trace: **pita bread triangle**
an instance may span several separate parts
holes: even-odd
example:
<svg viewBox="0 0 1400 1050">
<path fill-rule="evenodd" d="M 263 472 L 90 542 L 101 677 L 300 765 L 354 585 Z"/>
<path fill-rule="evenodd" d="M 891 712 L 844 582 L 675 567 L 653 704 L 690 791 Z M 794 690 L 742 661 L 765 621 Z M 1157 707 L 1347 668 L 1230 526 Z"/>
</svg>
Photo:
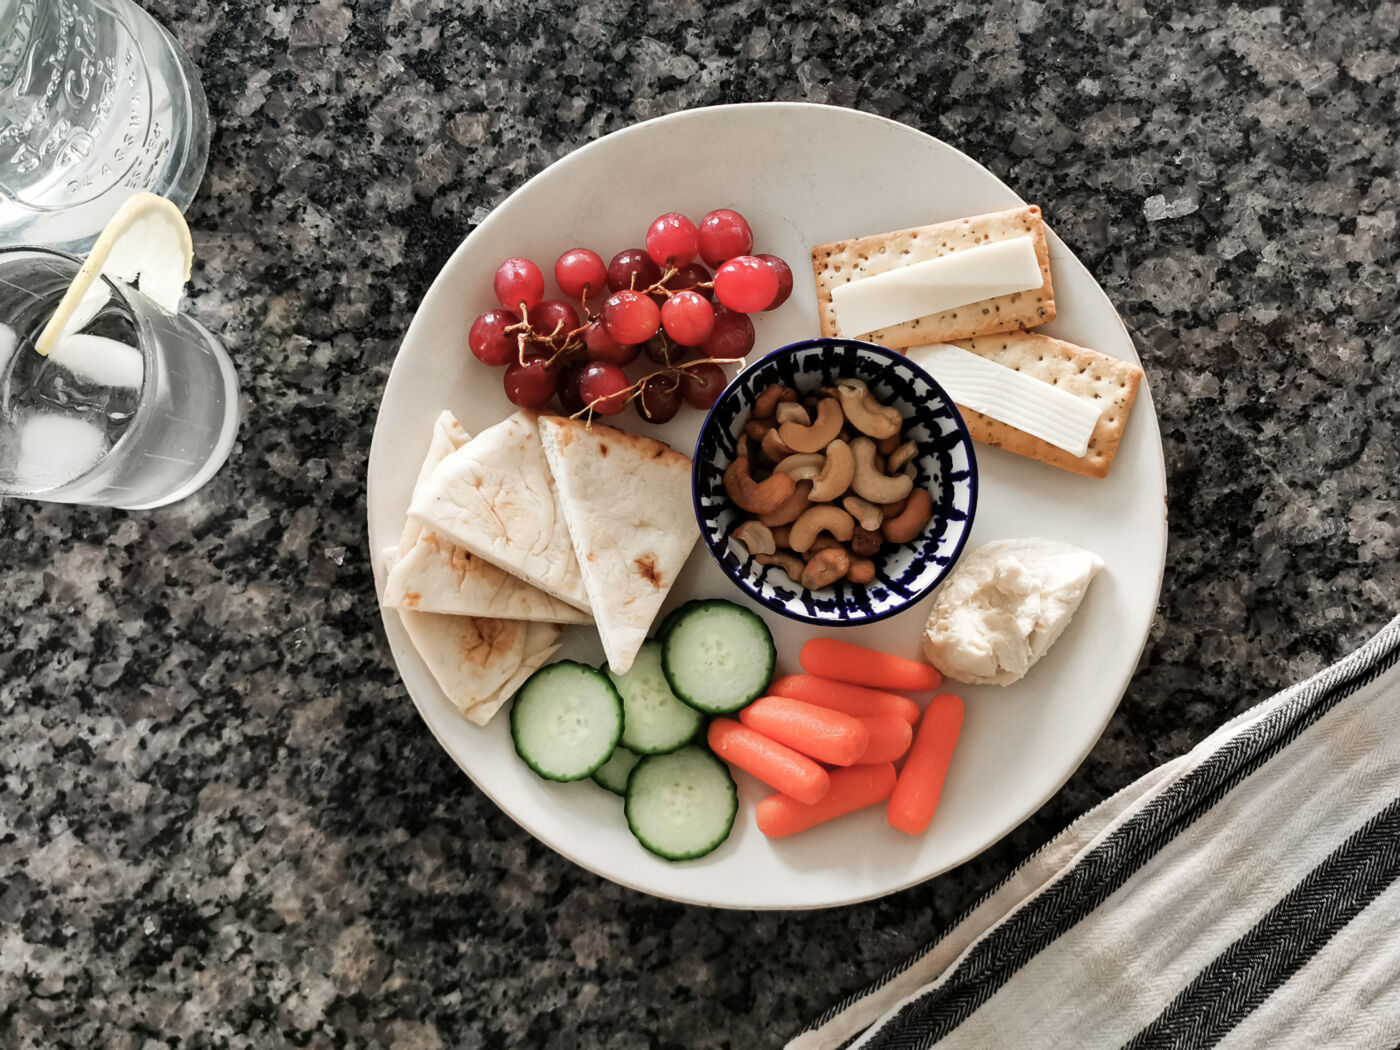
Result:
<svg viewBox="0 0 1400 1050">
<path fill-rule="evenodd" d="M 663 443 L 598 423 L 547 416 L 539 418 L 540 439 L 558 492 L 576 558 L 610 668 L 619 674 L 628 671 L 659 609 L 699 536 L 691 502 L 691 460 Z"/>
<path fill-rule="evenodd" d="M 409 514 L 416 521 L 474 555 L 492 563 L 574 607 L 588 612 L 589 602 L 541 442 L 536 413 L 521 410 L 484 431 L 445 458 L 415 491 Z"/>
<path fill-rule="evenodd" d="M 588 615 L 440 536 L 411 517 L 407 521 L 398 547 L 383 551 L 389 569 L 384 589 L 383 602 L 387 607 L 442 614 L 573 623 L 589 623 Z M 415 497 L 435 468 L 450 454 L 468 443 L 470 436 L 450 412 L 444 411 L 434 423 L 433 435 L 415 487 Z"/>
</svg>

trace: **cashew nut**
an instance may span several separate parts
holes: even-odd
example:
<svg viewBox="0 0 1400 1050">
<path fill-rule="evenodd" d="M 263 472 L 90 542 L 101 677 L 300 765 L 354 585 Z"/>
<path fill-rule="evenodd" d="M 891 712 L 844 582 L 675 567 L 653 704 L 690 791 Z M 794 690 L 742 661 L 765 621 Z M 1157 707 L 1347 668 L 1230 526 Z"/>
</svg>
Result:
<svg viewBox="0 0 1400 1050">
<path fill-rule="evenodd" d="M 874 531 L 879 529 L 884 517 L 884 513 L 881 507 L 857 496 L 847 496 L 842 502 L 843 507 L 855 518 L 862 529 L 869 531 Z"/>
<path fill-rule="evenodd" d="M 776 550 L 775 540 L 769 528 L 756 520 L 750 520 L 745 522 L 733 532 L 733 538 L 737 540 L 753 555 L 764 554 L 773 554 Z"/>
<path fill-rule="evenodd" d="M 800 404 L 793 402 L 784 402 L 777 405 L 775 416 L 777 424 L 792 422 L 805 426 L 811 424 L 811 419 L 807 409 Z"/>
<path fill-rule="evenodd" d="M 904 510 L 898 517 L 886 519 L 881 530 L 884 539 L 897 544 L 903 544 L 912 541 L 922 530 L 932 516 L 932 498 L 926 489 L 918 489 L 911 494 Z"/>
<path fill-rule="evenodd" d="M 825 398 L 818 403 L 816 421 L 807 427 L 796 422 L 783 423 L 779 428 L 779 437 L 797 453 L 815 453 L 823 449 L 839 434 L 844 419 L 840 403 L 836 399 Z"/>
<path fill-rule="evenodd" d="M 790 524 L 811 506 L 809 495 L 811 488 L 810 480 L 797 483 L 791 496 L 776 508 L 760 515 L 761 522 L 771 528 Z"/>
<path fill-rule="evenodd" d="M 749 474 L 749 461 L 747 456 L 740 456 L 726 469 L 723 480 L 727 494 L 740 508 L 754 514 L 765 514 L 777 508 L 793 495 L 795 483 L 788 475 L 776 472 L 762 482 L 755 481 Z"/>
<path fill-rule="evenodd" d="M 803 553 L 810 549 L 818 534 L 823 531 L 829 532 L 842 542 L 849 541 L 853 535 L 855 523 L 851 515 L 842 509 L 830 504 L 814 505 L 799 516 L 792 524 L 790 534 L 790 544 L 793 550 Z"/>
<path fill-rule="evenodd" d="M 867 558 L 852 558 L 845 578 L 850 582 L 858 584 L 867 584 L 873 581 L 876 569 L 875 563 Z"/>
<path fill-rule="evenodd" d="M 854 460 L 849 444 L 837 438 L 826 446 L 825 462 L 820 471 L 814 478 L 810 497 L 813 502 L 828 502 L 837 499 L 850 488 L 854 472 Z"/>
<path fill-rule="evenodd" d="M 909 463 L 917 453 L 917 446 L 913 440 L 903 443 L 887 456 L 886 469 L 892 473 Z"/>
<path fill-rule="evenodd" d="M 863 381 L 856 379 L 841 379 L 836 383 L 842 409 L 846 418 L 858 431 L 877 439 L 898 433 L 903 423 L 903 418 L 898 409 L 884 405 L 877 400 Z"/>
<path fill-rule="evenodd" d="M 793 452 L 783 443 L 776 428 L 770 428 L 762 435 L 761 446 L 763 453 L 776 463 Z"/>
<path fill-rule="evenodd" d="M 818 453 L 801 453 L 787 456 L 776 464 L 775 471 L 787 474 L 795 481 L 810 480 L 816 478 L 821 472 L 825 464 L 825 456 Z"/>
<path fill-rule="evenodd" d="M 855 530 L 851 542 L 851 549 L 855 554 L 867 557 L 878 553 L 883 543 L 883 536 L 879 531 L 868 530 L 858 525 Z"/>
<path fill-rule="evenodd" d="M 801 585 L 810 590 L 816 590 L 829 585 L 844 577 L 850 569 L 851 558 L 844 549 L 835 548 L 819 552 L 808 560 L 801 575 Z"/>
<path fill-rule="evenodd" d="M 770 531 L 776 548 L 786 548 L 790 546 L 790 530 L 787 525 L 773 527 Z"/>
<path fill-rule="evenodd" d="M 769 433 L 774 430 L 771 424 L 755 419 L 750 419 L 745 423 L 744 432 L 749 439 L 756 441 L 760 441 Z"/>
<path fill-rule="evenodd" d="M 886 504 L 908 496 L 913 488 L 913 479 L 907 476 L 887 476 L 879 471 L 874 462 L 876 451 L 874 442 L 868 437 L 854 439 L 850 446 L 855 460 L 855 467 L 852 486 L 856 494 L 875 503 Z"/>
<path fill-rule="evenodd" d="M 796 402 L 798 397 L 797 392 L 791 388 L 780 385 L 771 385 L 756 398 L 752 414 L 754 418 L 765 419 L 772 417 L 778 404 L 785 402 Z"/>
<path fill-rule="evenodd" d="M 810 555 L 825 550 L 835 548 L 845 549 L 844 545 L 834 537 L 828 534 L 819 534 L 807 552 Z"/>
<path fill-rule="evenodd" d="M 776 566 L 782 569 L 790 578 L 794 584 L 800 585 L 800 580 L 805 567 L 802 561 L 793 554 L 785 551 L 781 553 L 758 555 L 754 559 L 760 564 L 766 566 Z"/>
<path fill-rule="evenodd" d="M 877 442 L 877 450 L 881 456 L 888 456 L 898 448 L 902 442 L 902 434 L 897 432 L 889 437 L 881 439 Z"/>
</svg>

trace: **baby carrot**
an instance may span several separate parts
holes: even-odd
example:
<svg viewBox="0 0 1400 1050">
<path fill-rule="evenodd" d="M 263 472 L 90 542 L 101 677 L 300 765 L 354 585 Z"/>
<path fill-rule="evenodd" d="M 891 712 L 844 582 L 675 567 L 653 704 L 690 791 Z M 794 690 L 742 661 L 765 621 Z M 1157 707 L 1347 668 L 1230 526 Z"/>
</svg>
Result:
<svg viewBox="0 0 1400 1050">
<path fill-rule="evenodd" d="M 925 711 L 889 802 L 888 821 L 891 826 L 912 835 L 922 834 L 928 826 L 936 810 L 963 719 L 963 702 L 954 694 L 941 694 L 933 698 Z"/>
<path fill-rule="evenodd" d="M 789 674 L 776 679 L 767 689 L 770 694 L 790 697 L 858 717 L 870 717 L 885 714 L 896 714 L 912 725 L 919 719 L 919 708 L 913 701 L 903 696 L 806 674 Z"/>
<path fill-rule="evenodd" d="M 869 739 L 866 749 L 857 761 L 861 764 L 892 762 L 903 756 L 909 748 L 913 737 L 913 729 L 909 723 L 899 716 L 886 714 L 859 719 L 868 731 Z"/>
<path fill-rule="evenodd" d="M 896 782 L 895 770 L 890 763 L 854 766 L 830 772 L 830 789 L 818 803 L 808 805 L 782 794 L 773 795 L 759 802 L 756 808 L 756 821 L 760 831 L 770 838 L 785 837 L 808 829 L 824 822 L 879 803 L 888 797 Z"/>
<path fill-rule="evenodd" d="M 739 720 L 749 728 L 816 760 L 840 766 L 847 766 L 857 761 L 868 745 L 870 733 L 860 720 L 846 714 L 785 697 L 764 696 L 739 712 Z"/>
<path fill-rule="evenodd" d="M 829 787 L 828 772 L 815 762 L 793 750 L 731 719 L 717 718 L 711 722 L 708 731 L 708 742 L 715 754 L 724 761 L 745 771 L 784 794 L 807 804 L 815 803 L 825 795 Z"/>
<path fill-rule="evenodd" d="M 926 663 L 877 651 L 831 638 L 812 638 L 805 643 L 800 653 L 800 661 L 802 668 L 812 674 L 881 690 L 910 691 L 923 691 L 937 688 L 941 681 L 939 672 Z"/>
</svg>

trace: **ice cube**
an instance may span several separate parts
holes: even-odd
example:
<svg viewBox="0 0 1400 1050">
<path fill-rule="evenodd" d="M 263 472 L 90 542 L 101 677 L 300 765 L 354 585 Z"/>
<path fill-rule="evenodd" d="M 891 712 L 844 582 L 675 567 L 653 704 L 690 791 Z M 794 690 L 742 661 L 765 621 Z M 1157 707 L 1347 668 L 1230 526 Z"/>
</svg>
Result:
<svg viewBox="0 0 1400 1050">
<path fill-rule="evenodd" d="M 29 415 L 20 422 L 17 455 L 12 474 L 15 486 L 38 492 L 65 484 L 78 478 L 98 463 L 107 450 L 107 437 L 104 428 L 86 420 L 61 413 L 38 412 Z"/>
<path fill-rule="evenodd" d="M 79 333 L 61 338 L 48 356 L 50 362 L 72 373 L 80 379 L 108 388 L 139 389 L 143 381 L 144 367 L 141 351 L 137 348 L 103 336 Z"/>
</svg>

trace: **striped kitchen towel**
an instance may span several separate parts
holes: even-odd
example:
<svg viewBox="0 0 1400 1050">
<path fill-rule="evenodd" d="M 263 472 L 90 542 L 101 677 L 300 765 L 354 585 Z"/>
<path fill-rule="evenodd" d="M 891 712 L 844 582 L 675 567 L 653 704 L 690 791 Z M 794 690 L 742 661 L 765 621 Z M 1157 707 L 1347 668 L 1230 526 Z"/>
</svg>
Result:
<svg viewBox="0 0 1400 1050">
<path fill-rule="evenodd" d="M 1400 1043 L 1400 622 L 1399 617 L 1362 648 L 1323 672 L 1236 717 L 1190 752 L 1160 767 L 1077 821 L 1030 859 L 932 946 L 835 1008 L 788 1044 L 788 1050 L 1066 1048 L 1396 1048 Z"/>
</svg>

